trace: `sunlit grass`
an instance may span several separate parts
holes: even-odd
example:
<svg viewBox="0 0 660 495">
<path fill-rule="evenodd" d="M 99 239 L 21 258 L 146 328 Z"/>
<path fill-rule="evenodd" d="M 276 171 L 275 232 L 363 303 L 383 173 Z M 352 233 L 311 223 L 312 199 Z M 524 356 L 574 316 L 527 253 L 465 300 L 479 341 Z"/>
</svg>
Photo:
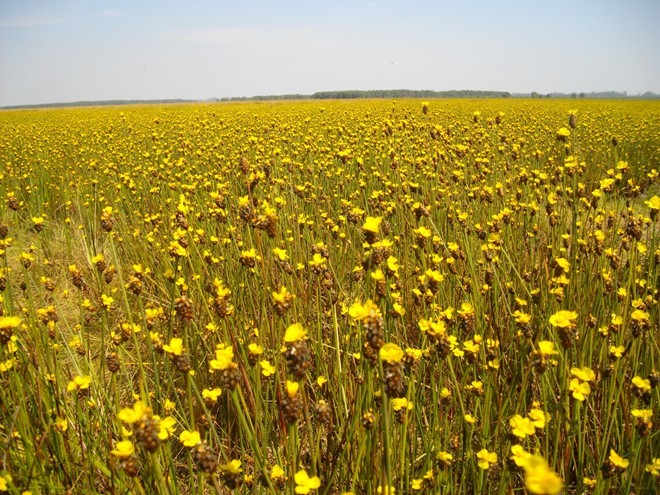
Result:
<svg viewBox="0 0 660 495">
<path fill-rule="evenodd" d="M 409 493 L 642 493 L 657 489 L 660 469 L 658 425 L 658 221 L 659 105 L 646 102 L 445 101 L 377 101 L 106 108 L 1 113 L 0 123 L 0 491 L 44 493 Z"/>
</svg>

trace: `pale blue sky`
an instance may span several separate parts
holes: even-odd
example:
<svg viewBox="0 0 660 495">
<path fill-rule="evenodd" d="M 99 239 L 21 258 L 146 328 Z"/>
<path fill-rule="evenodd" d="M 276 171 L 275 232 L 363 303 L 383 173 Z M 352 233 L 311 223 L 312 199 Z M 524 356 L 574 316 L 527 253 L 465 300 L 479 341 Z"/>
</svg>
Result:
<svg viewBox="0 0 660 495">
<path fill-rule="evenodd" d="M 231 1 L 115 0 L 0 0 L 0 105 L 114 99 L 206 98 L 266 94 L 303 93 L 347 89 L 479 89 L 518 92 L 570 92 L 616 90 L 635 94 L 649 90 L 660 93 L 660 0 L 565 0 L 543 1 L 499 0 L 445 1 L 415 0 Z"/>
</svg>

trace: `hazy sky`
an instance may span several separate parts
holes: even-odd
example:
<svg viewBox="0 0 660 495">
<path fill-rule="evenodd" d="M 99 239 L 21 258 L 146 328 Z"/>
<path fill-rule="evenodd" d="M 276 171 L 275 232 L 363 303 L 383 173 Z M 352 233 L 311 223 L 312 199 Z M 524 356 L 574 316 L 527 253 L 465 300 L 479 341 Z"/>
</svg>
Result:
<svg viewBox="0 0 660 495">
<path fill-rule="evenodd" d="M 519 92 L 571 92 L 613 90 L 641 93 L 648 90 L 660 93 L 660 0 L 471 0 L 363 0 L 263 0 L 202 1 L 144 0 L 0 0 L 0 105 L 115 99 L 205 98 L 267 94 L 302 93 L 347 89 L 480 89 Z"/>
</svg>

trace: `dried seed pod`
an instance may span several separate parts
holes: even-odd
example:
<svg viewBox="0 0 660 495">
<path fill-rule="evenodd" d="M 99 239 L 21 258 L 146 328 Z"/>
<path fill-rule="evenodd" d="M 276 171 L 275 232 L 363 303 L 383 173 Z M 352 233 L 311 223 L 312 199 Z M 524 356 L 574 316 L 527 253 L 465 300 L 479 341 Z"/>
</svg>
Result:
<svg viewBox="0 0 660 495">
<path fill-rule="evenodd" d="M 295 342 L 289 343 L 285 352 L 285 356 L 289 372 L 298 380 L 303 379 L 307 371 L 311 365 L 311 351 L 306 340 L 299 340 Z"/>
<path fill-rule="evenodd" d="M 325 424 L 329 424 L 332 418 L 332 409 L 325 400 L 321 399 L 316 405 L 315 410 L 319 422 Z"/>
<path fill-rule="evenodd" d="M 103 273 L 104 280 L 106 284 L 110 284 L 113 280 L 116 273 L 115 269 L 113 266 L 109 266 Z"/>
<path fill-rule="evenodd" d="M 133 455 L 122 459 L 120 463 L 121 468 L 123 469 L 127 476 L 132 477 L 136 477 L 139 472 L 136 459 Z"/>
<path fill-rule="evenodd" d="M 161 442 L 159 437 L 160 427 L 157 421 L 149 415 L 140 421 L 135 428 L 135 437 L 138 443 L 148 452 L 154 452 L 159 446 Z"/>
<path fill-rule="evenodd" d="M 176 355 L 172 355 L 172 360 L 174 364 L 178 371 L 185 374 L 191 371 L 191 367 L 190 358 L 187 353 L 183 353 Z"/>
<path fill-rule="evenodd" d="M 115 352 L 111 352 L 106 355 L 106 362 L 108 369 L 111 373 L 116 373 L 120 368 L 120 359 L 118 353 Z"/>
<path fill-rule="evenodd" d="M 192 300 L 184 294 L 178 298 L 174 302 L 174 308 L 176 313 L 178 317 L 187 322 L 192 321 L 194 317 L 193 310 L 193 305 Z"/>
<path fill-rule="evenodd" d="M 128 290 L 135 295 L 139 295 L 142 291 L 143 287 L 143 283 L 141 279 L 136 276 L 131 276 L 127 285 Z"/>
<path fill-rule="evenodd" d="M 392 398 L 400 398 L 406 396 L 407 387 L 405 383 L 404 372 L 404 364 L 402 360 L 398 362 L 383 362 L 383 367 L 385 390 L 388 396 Z"/>
<path fill-rule="evenodd" d="M 218 465 L 217 454 L 203 441 L 192 448 L 192 454 L 193 460 L 200 471 L 204 473 L 210 474 L 214 472 Z"/>
<path fill-rule="evenodd" d="M 18 200 L 13 196 L 10 196 L 7 200 L 7 204 L 8 206 L 11 210 L 16 211 L 20 208 L 20 204 Z"/>
<path fill-rule="evenodd" d="M 221 371 L 220 379 L 222 388 L 229 390 L 234 390 L 239 384 L 241 379 L 241 375 L 237 364 L 232 362 L 228 367 Z"/>
<path fill-rule="evenodd" d="M 384 342 L 383 323 L 383 317 L 379 314 L 370 314 L 363 319 L 362 321 L 366 336 L 367 343 L 373 350 L 378 351 L 383 346 Z"/>
</svg>

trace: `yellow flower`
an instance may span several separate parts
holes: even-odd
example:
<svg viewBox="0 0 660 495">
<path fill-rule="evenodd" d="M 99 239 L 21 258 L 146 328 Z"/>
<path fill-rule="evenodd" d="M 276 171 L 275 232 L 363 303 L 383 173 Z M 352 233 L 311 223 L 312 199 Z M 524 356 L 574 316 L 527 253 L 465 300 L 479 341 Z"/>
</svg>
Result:
<svg viewBox="0 0 660 495">
<path fill-rule="evenodd" d="M 647 322 L 650 320 L 650 316 L 648 312 L 638 309 L 631 313 L 631 319 L 639 323 Z"/>
<path fill-rule="evenodd" d="M 577 312 L 561 310 L 549 317 L 549 321 L 552 326 L 562 328 L 570 328 L 575 325 L 574 320 L 576 320 L 578 316 Z"/>
<path fill-rule="evenodd" d="M 286 391 L 288 396 L 290 397 L 294 397 L 298 392 L 299 388 L 299 384 L 298 382 L 294 382 L 287 380 L 286 383 Z"/>
<path fill-rule="evenodd" d="M 527 416 L 531 419 L 533 424 L 535 428 L 541 429 L 545 427 L 546 423 L 550 421 L 550 415 L 540 409 L 534 408 L 529 411 Z"/>
<path fill-rule="evenodd" d="M 216 353 L 216 359 L 210 361 L 210 370 L 213 371 L 217 370 L 222 371 L 230 367 L 233 363 L 233 358 L 234 356 L 232 347 L 226 347 L 221 344 L 216 348 L 215 355 Z"/>
<path fill-rule="evenodd" d="M 242 470 L 241 468 L 242 462 L 238 459 L 234 459 L 223 465 L 220 469 L 225 472 L 232 474 L 240 474 Z"/>
<path fill-rule="evenodd" d="M 523 312 L 519 310 L 515 310 L 513 314 L 514 318 L 516 322 L 522 325 L 526 325 L 530 323 L 531 319 L 531 315 L 527 313 Z"/>
<path fill-rule="evenodd" d="M 295 298 L 295 295 L 289 293 L 287 289 L 283 285 L 278 292 L 272 292 L 272 297 L 274 302 L 277 303 L 285 303 L 287 300 L 287 298 Z"/>
<path fill-rule="evenodd" d="M 608 458 L 613 467 L 625 470 L 629 465 L 629 461 L 625 459 L 614 451 L 614 449 L 610 449 L 610 454 Z"/>
<path fill-rule="evenodd" d="M 660 476 L 660 457 L 658 458 L 653 458 L 652 463 L 645 466 L 645 471 L 649 473 L 653 476 L 656 477 L 656 476 Z"/>
<path fill-rule="evenodd" d="M 23 263 L 26 268 L 28 267 L 31 262 L 35 261 L 35 258 L 31 253 L 21 252 L 20 257 L 21 262 Z"/>
<path fill-rule="evenodd" d="M 464 415 L 464 420 L 469 424 L 474 424 L 477 422 L 477 418 L 472 415 L 468 413 Z"/>
<path fill-rule="evenodd" d="M 623 355 L 625 351 L 625 347 L 623 346 L 610 346 L 608 351 L 610 355 L 614 357 L 615 358 L 621 358 Z"/>
<path fill-rule="evenodd" d="M 403 350 L 397 345 L 393 343 L 385 343 L 381 348 L 379 352 L 380 358 L 384 361 L 391 364 L 397 363 L 402 361 L 404 354 Z"/>
<path fill-rule="evenodd" d="M 430 238 L 432 234 L 431 230 L 423 226 L 421 226 L 418 228 L 413 230 L 414 233 L 420 238 L 426 239 Z"/>
<path fill-rule="evenodd" d="M 363 226 L 362 227 L 363 231 L 371 232 L 375 234 L 378 234 L 382 220 L 382 217 L 367 217 Z"/>
<path fill-rule="evenodd" d="M 219 388 L 215 388 L 213 389 L 203 389 L 202 394 L 203 398 L 207 400 L 212 402 L 216 402 L 219 397 L 222 393 L 222 390 Z"/>
<path fill-rule="evenodd" d="M 283 469 L 277 464 L 271 468 L 270 475 L 271 480 L 275 480 L 284 479 L 285 477 L 285 473 Z"/>
<path fill-rule="evenodd" d="M 243 258 L 252 259 L 256 259 L 257 257 L 257 253 L 255 248 L 250 248 L 252 249 L 241 251 L 240 257 Z"/>
<path fill-rule="evenodd" d="M 232 459 L 232 460 L 227 463 L 228 464 L 223 464 L 220 468 L 220 470 L 225 472 L 227 473 L 236 474 L 240 474 L 241 470 L 241 463 L 240 459 Z"/>
<path fill-rule="evenodd" d="M 653 196 L 653 197 L 648 200 L 644 202 L 651 210 L 655 210 L 656 211 L 660 210 L 660 196 L 656 195 Z"/>
<path fill-rule="evenodd" d="M 287 253 L 284 249 L 277 248 L 273 248 L 272 252 L 275 254 L 276 258 L 280 261 L 285 261 L 289 259 L 289 257 Z"/>
<path fill-rule="evenodd" d="M 11 475 L 7 474 L 3 474 L 5 475 L 0 475 L 0 491 L 8 491 L 9 487 L 9 483 L 11 483 L 12 479 Z"/>
<path fill-rule="evenodd" d="M 12 316 L 0 316 L 0 330 L 7 330 L 16 328 L 20 325 L 21 321 L 20 317 Z"/>
<path fill-rule="evenodd" d="M 0 372 L 4 373 L 5 372 L 9 371 L 14 365 L 14 360 L 10 358 L 2 362 L 0 362 Z"/>
<path fill-rule="evenodd" d="M 172 338 L 169 344 L 163 345 L 163 349 L 166 353 L 178 356 L 183 353 L 183 340 L 180 338 Z"/>
<path fill-rule="evenodd" d="M 304 328 L 301 323 L 296 323 L 289 326 L 286 331 L 284 337 L 284 343 L 292 343 L 297 342 L 303 340 L 307 337 L 307 332 Z"/>
<path fill-rule="evenodd" d="M 651 390 L 650 380 L 641 378 L 640 376 L 635 376 L 632 380 L 633 385 L 641 392 L 644 393 L 650 392 Z"/>
<path fill-rule="evenodd" d="M 399 263 L 397 258 L 393 256 L 389 256 L 387 260 L 387 269 L 394 273 L 398 272 L 399 268 L 400 268 Z"/>
<path fill-rule="evenodd" d="M 145 415 L 149 414 L 150 410 L 143 401 L 135 401 L 133 408 L 123 408 L 118 414 L 118 419 L 125 423 L 130 424 L 136 423 L 138 421 Z"/>
<path fill-rule="evenodd" d="M 168 414 L 173 411 L 175 410 L 176 406 L 174 402 L 168 399 L 166 399 L 163 407 L 166 414 Z"/>
<path fill-rule="evenodd" d="M 134 454 L 135 448 L 133 444 L 130 440 L 124 440 L 117 443 L 115 449 L 111 451 L 111 454 L 119 458 L 125 458 L 129 457 Z"/>
<path fill-rule="evenodd" d="M 180 434 L 179 439 L 184 446 L 189 447 L 193 447 L 201 442 L 201 438 L 199 432 L 185 430 Z"/>
<path fill-rule="evenodd" d="M 300 494 L 308 494 L 312 490 L 317 490 L 320 486 L 320 479 L 316 476 L 310 478 L 305 470 L 300 470 L 295 474 L 294 479 L 296 484 L 295 493 Z"/>
<path fill-rule="evenodd" d="M 482 469 L 486 470 L 490 468 L 491 465 L 496 463 L 498 459 L 498 455 L 494 452 L 490 452 L 484 448 L 479 451 L 476 455 L 478 459 L 478 466 Z"/>
<path fill-rule="evenodd" d="M 535 427 L 532 421 L 528 418 L 523 417 L 520 415 L 515 415 L 510 419 L 509 423 L 512 429 L 513 435 L 522 439 L 534 435 L 535 431 Z"/>
<path fill-rule="evenodd" d="M 158 423 L 159 429 L 158 436 L 160 440 L 164 441 L 168 439 L 174 432 L 176 425 L 176 419 L 170 416 L 166 417 L 161 420 L 158 416 L 153 416 L 154 420 Z"/>
<path fill-rule="evenodd" d="M 580 401 L 585 401 L 586 397 L 591 391 L 589 383 L 583 382 L 577 378 L 572 378 L 569 384 L 569 388 L 572 393 L 572 397 Z"/>
<path fill-rule="evenodd" d="M 571 375 L 572 375 L 583 381 L 588 382 L 595 380 L 595 372 L 587 367 L 577 368 L 575 367 L 571 369 Z"/>
<path fill-rule="evenodd" d="M 90 376 L 85 375 L 83 376 L 76 376 L 73 380 L 68 383 L 67 387 L 67 391 L 71 392 L 73 391 L 84 390 L 88 389 L 90 385 L 92 380 Z"/>
<path fill-rule="evenodd" d="M 401 398 L 393 398 L 392 401 L 392 406 L 395 411 L 406 410 L 412 410 L 414 406 L 412 402 L 408 401 L 407 398 L 403 397 Z"/>
<path fill-rule="evenodd" d="M 67 418 L 60 418 L 59 417 L 55 420 L 56 428 L 60 431 L 65 433 L 68 429 L 68 422 Z"/>
<path fill-rule="evenodd" d="M 446 333 L 447 326 L 444 320 L 430 321 L 422 319 L 417 323 L 422 331 L 422 332 L 426 333 L 432 337 L 439 338 L 443 337 Z"/>
<path fill-rule="evenodd" d="M 320 254 L 319 253 L 315 253 L 311 261 L 309 261 L 309 265 L 313 267 L 320 267 L 324 265 L 326 263 L 327 259 Z"/>
<path fill-rule="evenodd" d="M 261 373 L 262 373 L 263 376 L 268 377 L 275 374 L 276 372 L 276 368 L 267 360 L 261 360 L 259 363 L 262 369 Z"/>
<path fill-rule="evenodd" d="M 444 281 L 444 277 L 439 271 L 430 269 L 425 271 L 425 275 L 430 279 L 428 280 L 436 283 L 440 283 Z"/>
<path fill-rule="evenodd" d="M 102 296 L 101 294 L 102 304 L 106 310 L 110 310 L 112 305 L 115 301 L 113 297 L 102 294 Z"/>
<path fill-rule="evenodd" d="M 474 315 L 474 308 L 472 304 L 468 302 L 463 302 L 461 305 L 461 309 L 456 312 L 461 316 L 461 317 L 466 318 L 470 317 Z"/>
<path fill-rule="evenodd" d="M 248 347 L 249 354 L 256 357 L 262 355 L 264 351 L 263 347 L 260 345 L 255 343 L 251 343 Z"/>
<path fill-rule="evenodd" d="M 653 416 L 653 410 L 651 409 L 633 409 L 631 412 L 632 416 L 638 418 L 642 419 L 644 421 L 650 421 Z"/>
<path fill-rule="evenodd" d="M 525 486 L 530 493 L 540 495 L 555 495 L 560 493 L 563 487 L 563 482 L 559 476 L 549 467 L 545 459 L 538 455 L 534 455 L 527 459 L 523 467 L 525 471 Z"/>
<path fill-rule="evenodd" d="M 583 484 L 589 488 L 594 488 L 596 485 L 597 481 L 595 478 L 583 477 Z"/>
<path fill-rule="evenodd" d="M 527 463 L 529 459 L 532 455 L 528 452 L 526 452 L 522 446 L 518 444 L 511 446 L 511 454 L 510 459 L 519 467 L 524 467 Z"/>
<path fill-rule="evenodd" d="M 567 259 L 563 258 L 555 258 L 555 263 L 561 268 L 564 273 L 568 273 L 570 270 L 570 263 Z"/>
<path fill-rule="evenodd" d="M 559 353 L 554 348 L 554 343 L 550 341 L 539 341 L 537 345 L 538 347 L 538 353 L 542 356 L 546 357 L 557 354 Z"/>
<path fill-rule="evenodd" d="M 354 320 L 361 321 L 370 316 L 380 316 L 381 314 L 379 309 L 375 303 L 369 298 L 364 305 L 357 302 L 352 305 L 349 310 L 349 314 Z"/>
</svg>

